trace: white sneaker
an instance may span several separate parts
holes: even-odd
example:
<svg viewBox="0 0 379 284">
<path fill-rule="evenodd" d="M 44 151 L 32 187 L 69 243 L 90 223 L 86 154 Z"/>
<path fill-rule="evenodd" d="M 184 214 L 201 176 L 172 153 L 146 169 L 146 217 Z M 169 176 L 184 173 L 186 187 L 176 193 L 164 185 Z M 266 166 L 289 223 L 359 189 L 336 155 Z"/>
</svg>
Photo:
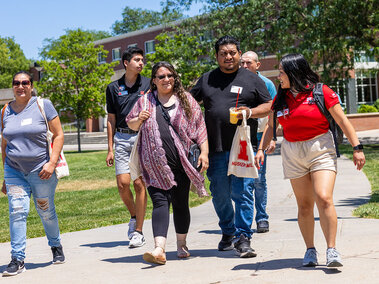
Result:
<svg viewBox="0 0 379 284">
<path fill-rule="evenodd" d="M 306 252 L 303 261 L 303 266 L 306 267 L 313 267 L 318 265 L 317 256 L 317 252 L 315 248 L 308 248 Z"/>
<path fill-rule="evenodd" d="M 129 248 L 134 248 L 143 246 L 145 244 L 145 240 L 144 236 L 140 233 L 136 231 L 132 234 L 132 237 L 129 243 Z"/>
<path fill-rule="evenodd" d="M 339 252 L 334 248 L 328 248 L 326 253 L 327 261 L 326 266 L 329 268 L 334 268 L 341 267 L 343 266 Z"/>
<path fill-rule="evenodd" d="M 134 231 L 135 233 L 136 225 L 136 220 L 135 218 L 131 218 L 128 225 L 129 226 L 128 231 L 128 236 L 129 240 L 131 240 L 133 236 Z"/>
</svg>

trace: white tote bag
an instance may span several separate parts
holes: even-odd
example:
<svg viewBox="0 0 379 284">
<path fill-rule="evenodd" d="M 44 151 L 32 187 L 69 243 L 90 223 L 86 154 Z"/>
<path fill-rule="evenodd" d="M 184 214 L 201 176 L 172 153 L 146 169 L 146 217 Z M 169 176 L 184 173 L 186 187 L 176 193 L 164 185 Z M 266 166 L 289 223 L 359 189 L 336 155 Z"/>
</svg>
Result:
<svg viewBox="0 0 379 284">
<path fill-rule="evenodd" d="M 243 111 L 243 117 L 242 124 L 237 127 L 233 140 L 229 158 L 228 175 L 232 174 L 238 177 L 251 178 L 258 178 L 258 172 L 256 167 L 254 163 L 254 152 L 251 144 L 250 133 L 250 126 L 247 125 L 246 112 L 247 111 Z"/>
<path fill-rule="evenodd" d="M 140 132 L 139 130 L 135 141 L 131 151 L 129 162 L 129 166 L 131 178 L 132 181 L 134 181 L 140 177 L 141 175 L 142 177 L 142 172 L 140 167 L 140 163 L 138 150 L 138 146 L 140 138 Z M 144 105 L 143 110 L 146 110 L 147 106 L 147 95 L 148 94 L 144 95 Z"/>
<path fill-rule="evenodd" d="M 62 149 L 59 156 L 58 161 L 56 165 L 55 172 L 58 179 L 63 178 L 61 177 L 69 176 L 69 168 Z M 52 137 L 53 139 L 53 134 L 49 129 L 49 127 L 44 108 L 43 98 L 37 97 L 37 103 L 41 112 L 43 117 L 44 117 L 46 123 L 47 129 L 46 137 L 49 148 L 49 155 L 51 156 L 52 152 L 53 142 Z"/>
</svg>

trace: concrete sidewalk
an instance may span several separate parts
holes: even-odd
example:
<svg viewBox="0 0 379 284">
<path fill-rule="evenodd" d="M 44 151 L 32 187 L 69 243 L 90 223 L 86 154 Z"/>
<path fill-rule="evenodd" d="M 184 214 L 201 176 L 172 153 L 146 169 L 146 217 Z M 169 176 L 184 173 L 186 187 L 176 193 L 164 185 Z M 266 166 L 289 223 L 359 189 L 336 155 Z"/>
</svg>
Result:
<svg viewBox="0 0 379 284">
<path fill-rule="evenodd" d="M 147 243 L 143 248 L 129 249 L 126 235 L 127 224 L 63 234 L 62 240 L 67 261 L 64 265 L 51 265 L 52 254 L 45 238 L 28 239 L 27 244 L 26 272 L 14 277 L 1 278 L 2 283 L 375 283 L 379 280 L 379 220 L 361 219 L 352 216 L 352 210 L 369 199 L 370 193 L 370 185 L 365 175 L 355 169 L 351 161 L 343 157 L 338 160 L 338 173 L 334 196 L 338 218 L 337 248 L 342 253 L 344 266 L 339 270 L 328 270 L 325 265 L 325 256 L 326 244 L 320 228 L 318 218 L 316 218 L 315 242 L 319 255 L 319 265 L 315 268 L 303 268 L 301 264 L 305 248 L 297 223 L 297 206 L 289 181 L 283 180 L 281 157 L 277 155 L 269 156 L 267 173 L 269 190 L 268 197 L 268 210 L 270 217 L 270 233 L 253 235 L 252 246 L 258 254 L 257 258 L 243 259 L 236 256 L 233 251 L 219 253 L 216 248 L 221 236 L 212 203 L 208 202 L 196 208 L 191 209 L 192 218 L 188 241 L 191 257 L 185 260 L 176 259 L 176 245 L 173 224 L 170 224 L 167 248 L 167 263 L 163 266 L 152 266 L 142 261 L 142 254 L 153 248 L 153 239 L 150 219 L 145 221 L 144 230 Z M 10 259 L 10 243 L 2 243 L 0 247 L 0 271 L 4 270 Z"/>
</svg>

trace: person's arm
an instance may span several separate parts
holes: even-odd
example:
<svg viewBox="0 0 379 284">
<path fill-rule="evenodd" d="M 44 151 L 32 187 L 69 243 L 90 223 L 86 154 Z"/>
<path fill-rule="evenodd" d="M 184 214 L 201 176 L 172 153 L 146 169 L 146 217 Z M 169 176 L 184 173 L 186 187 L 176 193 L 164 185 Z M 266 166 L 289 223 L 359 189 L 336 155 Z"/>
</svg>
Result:
<svg viewBox="0 0 379 284">
<path fill-rule="evenodd" d="M 3 169 L 4 167 L 6 155 L 6 149 L 7 143 L 6 141 L 2 136 L 1 141 L 1 151 L 2 157 Z M 5 194 L 7 194 L 6 189 L 5 183 L 5 179 L 4 179 L 2 187 L 2 190 L 1 191 Z"/>
<path fill-rule="evenodd" d="M 48 125 L 50 130 L 53 134 L 52 143 L 53 141 L 52 153 L 51 153 L 49 161 L 43 166 L 41 172 L 40 170 L 39 177 L 42 179 L 49 179 L 53 173 L 54 171 L 60 155 L 60 153 L 63 147 L 64 139 L 64 135 L 59 117 L 59 116 L 54 117 L 51 121 L 48 121 Z"/>
<path fill-rule="evenodd" d="M 202 166 L 200 172 L 201 173 L 202 173 L 208 169 L 209 165 L 209 160 L 208 156 L 209 152 L 208 140 L 205 140 L 200 146 L 200 150 L 201 152 L 199 158 L 198 165 L 196 166 Z"/>
<path fill-rule="evenodd" d="M 239 119 L 243 119 L 242 110 L 246 110 L 248 120 L 250 118 L 261 118 L 266 117 L 269 113 L 271 108 L 272 102 L 272 100 L 269 101 L 264 103 L 263 103 L 254 108 L 250 108 L 245 106 L 238 107 L 236 110 L 240 112 L 237 114 L 237 118 Z"/>
<path fill-rule="evenodd" d="M 263 164 L 264 160 L 264 151 L 270 144 L 273 137 L 273 128 L 274 128 L 273 124 L 273 120 L 274 114 L 273 116 L 273 111 L 271 111 L 269 118 L 268 124 L 267 124 L 265 129 L 262 135 L 262 138 L 255 157 L 255 164 L 258 169 L 260 169 L 260 165 Z M 277 125 L 278 128 L 278 122 L 276 125 Z"/>
<path fill-rule="evenodd" d="M 333 106 L 329 108 L 329 111 L 332 116 L 338 125 L 340 126 L 350 143 L 353 147 L 359 145 L 360 143 L 353 126 L 352 125 L 344 113 L 342 109 L 340 103 L 339 105 L 338 103 Z M 354 150 L 353 153 L 353 161 L 359 171 L 360 170 L 362 169 L 365 163 L 365 156 L 363 152 L 363 150 Z"/>
<path fill-rule="evenodd" d="M 145 110 L 146 111 L 141 111 L 138 116 L 138 117 L 133 118 L 128 121 L 127 124 L 129 128 L 135 131 L 138 131 L 144 121 L 150 117 L 150 112 Z"/>
<path fill-rule="evenodd" d="M 106 159 L 106 163 L 108 167 L 109 167 L 113 166 L 114 162 L 113 146 L 114 142 L 114 138 L 116 121 L 116 115 L 112 113 L 108 113 L 107 124 L 107 128 L 108 148 L 108 153 Z"/>
</svg>

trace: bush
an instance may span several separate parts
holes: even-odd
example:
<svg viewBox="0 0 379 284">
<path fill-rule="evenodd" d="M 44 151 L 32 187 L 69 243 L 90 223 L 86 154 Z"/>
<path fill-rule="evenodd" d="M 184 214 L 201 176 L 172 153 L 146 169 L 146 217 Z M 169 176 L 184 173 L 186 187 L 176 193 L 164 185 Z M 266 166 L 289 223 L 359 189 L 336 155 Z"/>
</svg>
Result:
<svg viewBox="0 0 379 284">
<path fill-rule="evenodd" d="M 378 112 L 378 110 L 375 106 L 371 105 L 361 105 L 358 109 L 358 113 L 363 113 Z"/>
<path fill-rule="evenodd" d="M 374 104 L 374 106 L 377 110 L 378 112 L 379 110 L 379 100 L 378 98 Z"/>
</svg>

